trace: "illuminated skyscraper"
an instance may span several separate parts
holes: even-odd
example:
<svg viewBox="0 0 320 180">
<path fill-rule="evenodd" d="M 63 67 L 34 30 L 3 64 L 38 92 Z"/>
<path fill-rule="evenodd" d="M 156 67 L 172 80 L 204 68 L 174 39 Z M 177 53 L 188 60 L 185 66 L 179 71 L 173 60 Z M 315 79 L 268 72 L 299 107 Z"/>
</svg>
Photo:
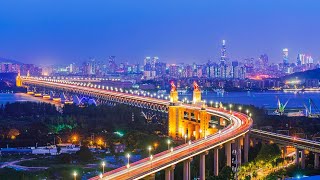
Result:
<svg viewBox="0 0 320 180">
<path fill-rule="evenodd" d="M 108 65 L 108 69 L 109 73 L 115 73 L 115 72 L 117 68 L 116 61 L 115 63 L 116 56 L 109 56 Z"/>
<path fill-rule="evenodd" d="M 301 59 L 305 57 L 301 56 L 304 54 L 298 54 L 297 59 L 297 64 L 298 66 L 302 65 L 302 61 L 304 61 Z"/>
<path fill-rule="evenodd" d="M 222 41 L 221 55 L 220 64 L 222 64 L 222 65 L 226 64 L 227 55 L 226 52 L 226 42 L 227 41 L 223 40 Z"/>
<path fill-rule="evenodd" d="M 155 78 L 156 74 L 156 62 L 158 62 L 159 58 L 157 57 L 152 57 L 154 58 L 148 57 L 147 56 L 144 60 L 144 75 L 145 79 L 151 79 Z"/>
<path fill-rule="evenodd" d="M 286 48 L 284 48 L 283 51 L 283 62 L 284 66 L 290 65 L 289 64 L 288 53 L 288 49 Z"/>
</svg>

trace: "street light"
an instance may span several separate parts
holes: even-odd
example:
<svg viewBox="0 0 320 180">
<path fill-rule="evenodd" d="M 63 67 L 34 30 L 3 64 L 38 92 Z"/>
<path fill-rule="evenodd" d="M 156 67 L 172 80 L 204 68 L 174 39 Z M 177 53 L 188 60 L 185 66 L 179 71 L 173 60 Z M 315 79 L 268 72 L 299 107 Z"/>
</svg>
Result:
<svg viewBox="0 0 320 180">
<path fill-rule="evenodd" d="M 241 113 L 242 107 L 242 106 L 239 106 L 239 110 Z"/>
<path fill-rule="evenodd" d="M 213 105 L 213 101 L 210 101 L 211 108 Z"/>
<path fill-rule="evenodd" d="M 101 180 L 103 178 L 103 174 L 101 172 L 99 176 Z"/>
<path fill-rule="evenodd" d="M 187 138 L 187 134 L 184 135 L 185 143 L 186 143 Z"/>
<path fill-rule="evenodd" d="M 103 160 L 102 165 L 103 170 L 102 173 L 104 173 L 104 169 L 106 164 Z"/>
<path fill-rule="evenodd" d="M 170 143 L 171 143 L 170 139 L 168 139 L 167 141 L 168 147 L 168 151 L 169 149 Z"/>
<path fill-rule="evenodd" d="M 130 167 L 129 158 L 130 160 L 130 155 L 129 152 L 126 156 L 128 160 L 127 167 L 128 169 Z"/>
<path fill-rule="evenodd" d="M 229 103 L 230 112 L 230 114 L 232 110 L 232 106 L 234 105 L 230 104 Z"/>
<path fill-rule="evenodd" d="M 148 146 L 149 155 L 150 157 L 152 148 L 151 146 Z"/>
<path fill-rule="evenodd" d="M 77 172 L 75 171 L 73 172 L 74 180 L 76 180 L 77 174 Z"/>
<path fill-rule="evenodd" d="M 247 115 L 249 112 L 248 108 L 246 111 Z"/>
</svg>

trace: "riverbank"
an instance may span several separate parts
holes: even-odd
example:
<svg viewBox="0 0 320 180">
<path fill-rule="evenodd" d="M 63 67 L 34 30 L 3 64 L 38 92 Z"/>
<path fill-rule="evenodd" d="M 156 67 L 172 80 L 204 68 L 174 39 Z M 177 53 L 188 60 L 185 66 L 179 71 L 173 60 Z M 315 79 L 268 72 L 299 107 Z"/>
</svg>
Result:
<svg viewBox="0 0 320 180">
<path fill-rule="evenodd" d="M 18 102 L 43 102 L 52 104 L 56 106 L 57 107 L 62 107 L 63 105 L 62 103 L 51 101 L 53 100 L 48 99 L 44 99 L 41 97 L 34 97 L 33 95 L 29 95 L 25 93 L 0 93 L 0 105 L 2 104 Z"/>
</svg>

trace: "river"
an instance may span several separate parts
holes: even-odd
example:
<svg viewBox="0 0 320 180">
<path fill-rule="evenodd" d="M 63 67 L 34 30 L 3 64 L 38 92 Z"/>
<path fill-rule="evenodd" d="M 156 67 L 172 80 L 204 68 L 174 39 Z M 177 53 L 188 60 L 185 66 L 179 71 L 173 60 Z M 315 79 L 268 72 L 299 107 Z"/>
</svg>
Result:
<svg viewBox="0 0 320 180">
<path fill-rule="evenodd" d="M 309 92 L 295 93 L 271 91 L 269 92 L 233 92 L 215 93 L 209 92 L 211 93 L 203 93 L 201 98 L 210 103 L 210 101 L 216 102 L 231 103 L 253 105 L 258 107 L 273 108 L 277 108 L 277 102 L 279 98 L 282 104 L 289 100 L 288 105 L 287 103 L 287 108 L 303 108 L 305 103 L 308 107 L 310 97 L 319 108 L 320 106 L 320 93 L 316 92 Z M 0 104 L 4 104 L 8 102 L 10 103 L 15 102 L 31 101 L 38 102 L 48 102 L 52 103 L 52 101 L 43 99 L 38 97 L 34 97 L 23 93 L 8 94 L 0 93 Z M 193 94 L 186 94 L 184 95 L 179 95 L 179 99 L 188 98 L 186 99 L 191 100 Z"/>
<path fill-rule="evenodd" d="M 304 108 L 304 104 L 309 105 L 309 99 L 312 99 L 317 106 L 320 107 L 320 92 L 303 92 L 299 93 L 287 92 L 276 91 L 258 92 L 253 92 L 247 91 L 249 92 L 233 92 L 215 93 L 211 92 L 201 94 L 203 99 L 210 103 L 210 101 L 216 102 L 231 103 L 241 104 L 252 105 L 259 107 L 270 108 L 277 108 L 277 103 L 279 98 L 281 103 L 285 104 L 288 100 L 287 108 Z M 186 98 L 191 101 L 192 96 L 190 93 L 185 95 L 180 95 L 181 99 Z"/>
</svg>

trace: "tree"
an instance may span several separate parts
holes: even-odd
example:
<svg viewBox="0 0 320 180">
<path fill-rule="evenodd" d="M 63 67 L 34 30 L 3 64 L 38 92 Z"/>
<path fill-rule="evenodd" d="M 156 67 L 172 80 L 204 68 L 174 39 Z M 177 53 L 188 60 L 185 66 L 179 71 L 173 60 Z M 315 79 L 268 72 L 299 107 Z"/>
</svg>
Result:
<svg viewBox="0 0 320 180">
<path fill-rule="evenodd" d="M 264 165 L 264 163 L 270 162 L 274 160 L 279 157 L 280 157 L 281 153 L 281 151 L 277 145 L 275 144 L 270 144 L 272 145 L 266 144 L 262 144 L 262 146 L 257 156 L 256 161 L 260 163 L 261 161 Z"/>
<path fill-rule="evenodd" d="M 72 156 L 69 154 L 63 154 L 59 155 L 59 160 L 60 158 L 61 163 L 66 164 L 70 164 L 72 160 Z"/>
<path fill-rule="evenodd" d="M 234 178 L 234 174 L 231 167 L 227 166 L 226 166 L 224 167 L 223 167 L 221 171 L 219 177 L 220 175 L 221 179 L 230 180 Z"/>
<path fill-rule="evenodd" d="M 61 150 L 61 147 L 59 146 L 57 146 L 57 154 L 60 154 Z"/>
<path fill-rule="evenodd" d="M 93 160 L 93 156 L 91 151 L 90 150 L 87 146 L 81 146 L 79 151 L 76 152 L 77 157 L 79 160 L 80 161 L 85 163 L 90 161 Z"/>
</svg>

